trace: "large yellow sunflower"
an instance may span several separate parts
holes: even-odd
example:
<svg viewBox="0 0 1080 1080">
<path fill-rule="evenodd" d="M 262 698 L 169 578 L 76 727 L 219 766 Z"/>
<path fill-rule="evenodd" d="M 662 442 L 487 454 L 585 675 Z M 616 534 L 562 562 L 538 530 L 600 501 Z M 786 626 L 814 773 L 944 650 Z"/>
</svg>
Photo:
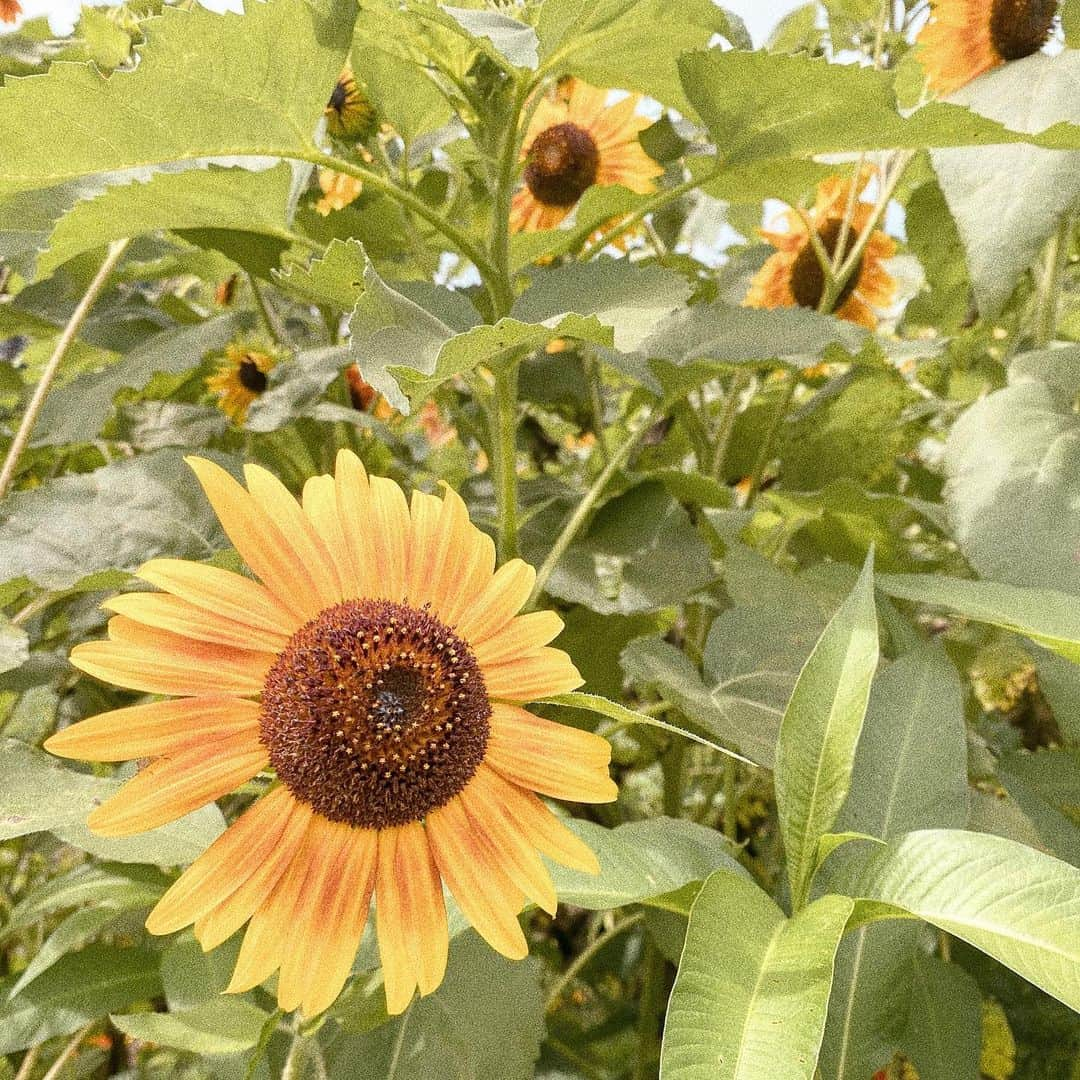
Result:
<svg viewBox="0 0 1080 1080">
<path fill-rule="evenodd" d="M 528 948 L 517 917 L 527 898 L 554 912 L 557 894 L 537 851 L 582 871 L 598 871 L 594 854 L 541 802 L 536 793 L 579 802 L 609 802 L 617 793 L 607 771 L 611 749 L 602 738 L 531 715 L 522 704 L 580 686 L 581 678 L 567 654 L 548 646 L 563 624 L 550 610 L 518 615 L 532 588 L 535 571 L 518 559 L 495 570 L 494 544 L 472 524 L 459 496 L 413 493 L 410 504 L 394 481 L 367 475 L 358 457 L 342 450 L 334 475 L 309 479 L 299 504 L 270 472 L 248 465 L 246 489 L 211 461 L 189 460 L 236 550 L 260 581 L 202 564 L 156 558 L 138 575 L 163 591 L 121 594 L 110 601 L 109 640 L 78 645 L 70 658 L 83 672 L 130 689 L 172 698 L 101 714 L 54 735 L 45 745 L 55 754 L 93 760 L 154 759 L 88 819 L 98 834 L 120 836 L 155 828 L 231 791 L 270 768 L 275 782 L 169 889 L 147 919 L 150 932 L 164 935 L 191 924 L 204 949 L 216 947 L 247 923 L 230 991 L 244 992 L 279 971 L 277 995 L 281 1008 L 317 1015 L 335 1000 L 349 973 L 373 896 L 388 1010 L 395 1014 L 440 985 L 447 960 L 448 934 L 443 882 L 474 927 L 503 955 L 520 959 Z"/>
<path fill-rule="evenodd" d="M 640 99 L 634 94 L 608 107 L 608 90 L 595 88 L 577 79 L 565 79 L 536 106 L 523 142 L 523 187 L 514 195 L 510 222 L 513 232 L 553 229 L 563 221 L 590 186 L 620 184 L 639 194 L 654 191 L 654 179 L 664 171 L 642 148 L 638 136 L 652 121 L 635 113 Z"/>
<path fill-rule="evenodd" d="M 219 408 L 236 424 L 242 424 L 252 403 L 268 388 L 268 375 L 277 362 L 277 356 L 270 349 L 233 342 L 226 347 L 224 356 L 216 372 L 205 380 L 206 389 L 217 395 Z"/>
<path fill-rule="evenodd" d="M 806 223 L 801 215 L 790 209 L 783 216 L 785 231 L 762 231 L 760 235 L 777 249 L 753 278 L 744 306 L 767 309 L 796 306 L 818 309 L 825 287 L 825 278 Z M 871 329 L 877 326 L 876 308 L 888 307 L 895 299 L 897 284 L 883 264 L 896 253 L 896 242 L 881 230 L 874 230 L 857 266 L 839 296 L 834 313 L 839 317 Z M 815 206 L 806 216 L 828 254 L 834 257 L 841 238 L 845 213 L 852 195 L 852 181 L 833 176 L 819 186 Z M 844 250 L 845 257 L 870 219 L 874 207 L 860 198 L 874 172 L 868 168 L 859 179 L 854 212 Z"/>
<path fill-rule="evenodd" d="M 1058 0 L 931 0 L 931 17 L 918 36 L 917 51 L 932 90 L 941 95 L 950 94 L 980 75 L 1008 61 L 1024 58 L 1038 52 L 1046 43 L 1051 33 L 1058 8 Z"/>
</svg>

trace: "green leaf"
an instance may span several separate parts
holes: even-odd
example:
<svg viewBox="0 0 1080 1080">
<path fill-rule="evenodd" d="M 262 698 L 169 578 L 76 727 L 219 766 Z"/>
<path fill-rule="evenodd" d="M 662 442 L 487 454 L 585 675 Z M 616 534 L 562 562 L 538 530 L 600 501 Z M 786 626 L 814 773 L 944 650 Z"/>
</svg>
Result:
<svg viewBox="0 0 1080 1080">
<path fill-rule="evenodd" d="M 159 173 L 142 180 L 113 185 L 96 197 L 78 203 L 60 219 L 47 242 L 48 249 L 38 260 L 37 272 L 42 278 L 73 257 L 126 236 L 139 235 L 161 229 L 226 229 L 272 236 L 290 245 L 294 238 L 288 220 L 295 181 L 294 170 L 287 164 L 257 172 L 234 168 L 189 169 L 178 173 Z"/>
<path fill-rule="evenodd" d="M 905 117 L 898 112 L 891 77 L 887 72 L 853 64 L 832 63 L 822 59 L 757 52 L 711 50 L 685 54 L 679 61 L 685 92 L 700 113 L 726 163 L 883 149 L 986 145 L 1013 142 L 1035 142 L 1050 148 L 1080 148 L 1080 126 L 1063 123 L 1037 135 L 1013 132 L 996 121 L 982 117 L 960 105 L 933 101 Z"/>
<path fill-rule="evenodd" d="M 438 10 L 447 14 L 473 37 L 487 39 L 498 53 L 514 66 L 534 70 L 539 63 L 538 50 L 539 43 L 536 32 L 532 27 L 498 11 L 453 7 L 442 3 Z"/>
<path fill-rule="evenodd" d="M 352 239 L 345 241 L 335 238 L 330 243 L 322 257 L 314 259 L 306 268 L 295 264 L 286 272 L 274 273 L 276 283 L 302 300 L 319 305 L 325 305 L 344 310 L 352 310 L 364 289 L 364 277 L 368 262 L 362 243 Z"/>
<path fill-rule="evenodd" d="M 225 828 L 220 811 L 212 804 L 177 821 L 129 838 L 109 839 L 95 836 L 84 826 L 87 815 L 119 789 L 121 781 L 97 777 L 61 766 L 47 755 L 11 738 L 0 743 L 0 840 L 45 831 L 53 832 L 63 841 L 106 859 L 162 865 L 190 864 Z"/>
<path fill-rule="evenodd" d="M 91 174 L 226 156 L 238 158 L 309 155 L 316 150 L 312 136 L 350 45 L 356 8 L 350 0 L 252 0 L 244 16 L 214 14 L 198 6 L 189 11 L 166 7 L 162 15 L 143 24 L 147 43 L 140 48 L 136 70 L 103 77 L 88 65 L 57 63 L 44 76 L 9 80 L 0 94 L 0 127 L 7 135 L 0 171 L 0 190 L 38 189 Z M 65 133 L 63 154 L 40 135 L 42 116 Z"/>
<path fill-rule="evenodd" d="M 963 617 L 1003 628 L 1024 636 L 1075 662 L 1080 663 L 1080 615 L 1074 595 L 1048 589 L 1024 588 L 990 581 L 972 581 L 929 575 L 888 575 L 878 578 L 877 587 L 890 596 L 948 610 Z"/>
<path fill-rule="evenodd" d="M 661 1070 L 662 1080 L 812 1080 L 822 1039 L 837 947 L 854 905 L 850 899 L 835 896 L 823 897 L 790 920 L 753 881 L 722 871 L 710 876 L 691 910 L 686 942 L 669 1006 L 665 1029 Z"/>
<path fill-rule="evenodd" d="M 178 374 L 199 365 L 207 353 L 223 349 L 228 343 L 253 325 L 253 319 L 246 312 L 218 316 L 198 324 L 173 328 L 151 337 L 119 360 L 97 371 L 87 371 L 52 392 L 46 400 L 35 429 L 33 446 L 90 441 L 97 437 L 112 413 L 115 396 L 123 389 L 141 389 L 158 373 Z"/>
<path fill-rule="evenodd" d="M 5 552 L 5 577 L 23 576 L 48 589 L 64 589 L 97 570 L 134 570 L 149 558 L 163 556 L 206 558 L 223 545 L 221 529 L 177 450 L 165 450 L 117 462 L 87 474 L 71 475 L 47 482 L 38 488 L 9 494 L 0 515 L 0 546 Z"/>
<path fill-rule="evenodd" d="M 832 827 L 848 794 L 854 759 L 879 654 L 877 621 L 873 593 L 873 567 L 871 554 L 852 593 L 830 622 L 800 674 L 782 722 L 776 758 L 776 798 L 795 908 L 805 903 L 818 861 L 818 839 Z"/>
<path fill-rule="evenodd" d="M 224 995 L 215 999 L 178 1012 L 160 1013 L 141 1013 L 111 1016 L 112 1023 L 131 1038 L 171 1047 L 190 1053 L 207 1055 L 241 1053 L 255 1046 L 269 1014 L 244 999 Z"/>
<path fill-rule="evenodd" d="M 72 1033 L 91 1021 L 136 1002 L 152 999 L 162 992 L 158 972 L 159 954 L 154 950 L 98 945 L 91 945 L 80 952 L 66 956 L 12 1000 L 7 1000 L 7 990 L 14 979 L 0 981 L 0 1054 L 15 1052 L 57 1036 Z"/>
<path fill-rule="evenodd" d="M 663 817 L 627 823 L 610 830 L 580 819 L 567 822 L 596 854 L 602 871 L 596 876 L 556 866 L 552 866 L 552 877 L 561 901 L 592 910 L 607 910 L 657 898 L 676 891 L 691 883 L 702 881 L 719 868 L 745 875 L 743 868 L 732 856 L 730 846 L 721 834 L 690 821 Z"/>
<path fill-rule="evenodd" d="M 1080 563 L 1074 555 L 1080 547 L 1080 524 L 1074 511 L 1080 496 L 1080 419 L 1074 410 L 1074 397 L 1080 390 L 1080 346 L 1028 353 L 1010 369 L 1011 385 L 976 402 L 953 424 L 946 450 L 946 501 L 963 554 L 980 575 L 1018 585 L 1042 586 L 1080 594 Z"/>
<path fill-rule="evenodd" d="M 1080 813 L 1080 750 L 1069 748 L 1044 750 L 1034 753 L 1016 751 L 1003 755 L 999 760 L 997 773 L 999 781 L 1038 833 L 1041 842 L 1052 854 L 1080 867 L 1080 832 L 1077 828 L 1077 818 Z"/>
<path fill-rule="evenodd" d="M 1064 0 L 1061 12 L 1062 27 L 1064 32 L 1066 45 L 1072 49 L 1076 49 L 1080 44 L 1080 0 Z"/>
<path fill-rule="evenodd" d="M 891 918 L 902 912 L 923 919 L 986 953 L 1075 1010 L 1080 1012 L 1080 869 L 1018 843 L 999 837 L 953 830 L 930 830 L 911 833 L 873 851 L 863 869 L 844 885 L 846 893 L 861 900 L 855 918 Z"/>
<path fill-rule="evenodd" d="M 1046 239 L 1054 233 L 1062 217 L 1080 199 L 1080 154 L 1022 146 L 996 146 L 974 149 L 938 150 L 932 156 L 934 168 L 965 245 L 969 271 L 981 312 L 990 318 L 1005 305 L 1020 275 L 1036 260 Z M 1036 133 L 1058 122 L 1074 122 L 1080 113 L 1080 52 L 1066 50 L 1053 57 L 1039 53 L 990 72 L 959 90 L 951 99 L 1016 131 Z"/>
<path fill-rule="evenodd" d="M 913 955 L 910 1003 L 906 1027 L 899 1037 L 899 1045 L 917 1068 L 919 1080 L 976 1080 L 981 1075 L 979 1066 L 982 1037 L 982 999 L 975 980 L 959 965 L 917 952 Z"/>
</svg>

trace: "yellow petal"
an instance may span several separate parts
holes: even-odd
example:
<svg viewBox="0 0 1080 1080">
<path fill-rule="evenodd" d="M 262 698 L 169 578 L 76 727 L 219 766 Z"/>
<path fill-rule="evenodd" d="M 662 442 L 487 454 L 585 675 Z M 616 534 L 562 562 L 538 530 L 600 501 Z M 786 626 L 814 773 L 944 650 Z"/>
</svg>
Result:
<svg viewBox="0 0 1080 1080">
<path fill-rule="evenodd" d="M 580 687 L 584 681 L 568 655 L 561 650 L 545 647 L 523 656 L 515 657 L 498 664 L 484 665 L 482 670 L 486 686 L 490 697 L 516 702 L 527 702 L 568 692 Z"/>
</svg>

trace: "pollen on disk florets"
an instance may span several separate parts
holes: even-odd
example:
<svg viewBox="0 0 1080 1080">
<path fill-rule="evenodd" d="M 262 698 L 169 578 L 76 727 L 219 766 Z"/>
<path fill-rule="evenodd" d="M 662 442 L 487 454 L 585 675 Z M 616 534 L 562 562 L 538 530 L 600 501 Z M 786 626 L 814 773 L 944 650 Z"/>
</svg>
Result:
<svg viewBox="0 0 1080 1080">
<path fill-rule="evenodd" d="M 995 48 L 1001 57 L 1007 61 L 1022 59 L 1039 51 L 1046 43 L 1052 31 L 1058 7 L 1058 0 L 994 0 L 991 11 L 990 26 L 991 39 Z"/>
<path fill-rule="evenodd" d="M 815 310 L 819 305 L 825 290 L 825 275 L 813 243 L 807 242 L 796 258 L 791 271 L 791 290 L 797 305 Z M 831 259 L 835 259 L 843 225 L 840 219 L 829 219 L 821 227 L 818 233 L 822 246 Z M 848 279 L 834 305 L 839 308 L 856 289 L 859 277 L 859 269 L 857 266 Z M 842 259 L 847 257 L 856 240 L 855 230 L 849 228 Z"/>
<path fill-rule="evenodd" d="M 478 664 L 468 645 L 428 610 L 384 600 L 354 600 L 326 609 L 295 633 L 266 677 L 262 698 L 260 730 L 273 767 L 291 793 L 328 819 L 373 829 L 409 824 L 448 802 L 466 786 L 486 754 L 491 708 Z"/>
<path fill-rule="evenodd" d="M 538 134 L 528 149 L 524 177 L 525 184 L 536 199 L 548 206 L 568 207 L 573 205 L 596 180 L 600 161 L 598 147 L 592 135 L 577 124 L 566 122 L 547 128 Z"/>
</svg>

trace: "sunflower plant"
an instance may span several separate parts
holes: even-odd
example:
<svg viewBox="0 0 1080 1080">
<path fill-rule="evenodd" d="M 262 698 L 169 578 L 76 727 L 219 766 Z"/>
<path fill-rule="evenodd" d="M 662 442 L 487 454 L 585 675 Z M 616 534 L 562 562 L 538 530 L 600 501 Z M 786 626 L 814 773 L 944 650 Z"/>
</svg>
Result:
<svg viewBox="0 0 1080 1080">
<path fill-rule="evenodd" d="M 0 1078 L 524 1080 L 1075 1080 L 1080 1070 L 1080 52 L 1078 0 L 823 0 L 790 11 L 757 48 L 737 14 L 708 0 L 465 0 L 245 0 L 243 14 L 145 0 L 85 9 L 70 36 L 0 0 L 0 794 Z"/>
</svg>

